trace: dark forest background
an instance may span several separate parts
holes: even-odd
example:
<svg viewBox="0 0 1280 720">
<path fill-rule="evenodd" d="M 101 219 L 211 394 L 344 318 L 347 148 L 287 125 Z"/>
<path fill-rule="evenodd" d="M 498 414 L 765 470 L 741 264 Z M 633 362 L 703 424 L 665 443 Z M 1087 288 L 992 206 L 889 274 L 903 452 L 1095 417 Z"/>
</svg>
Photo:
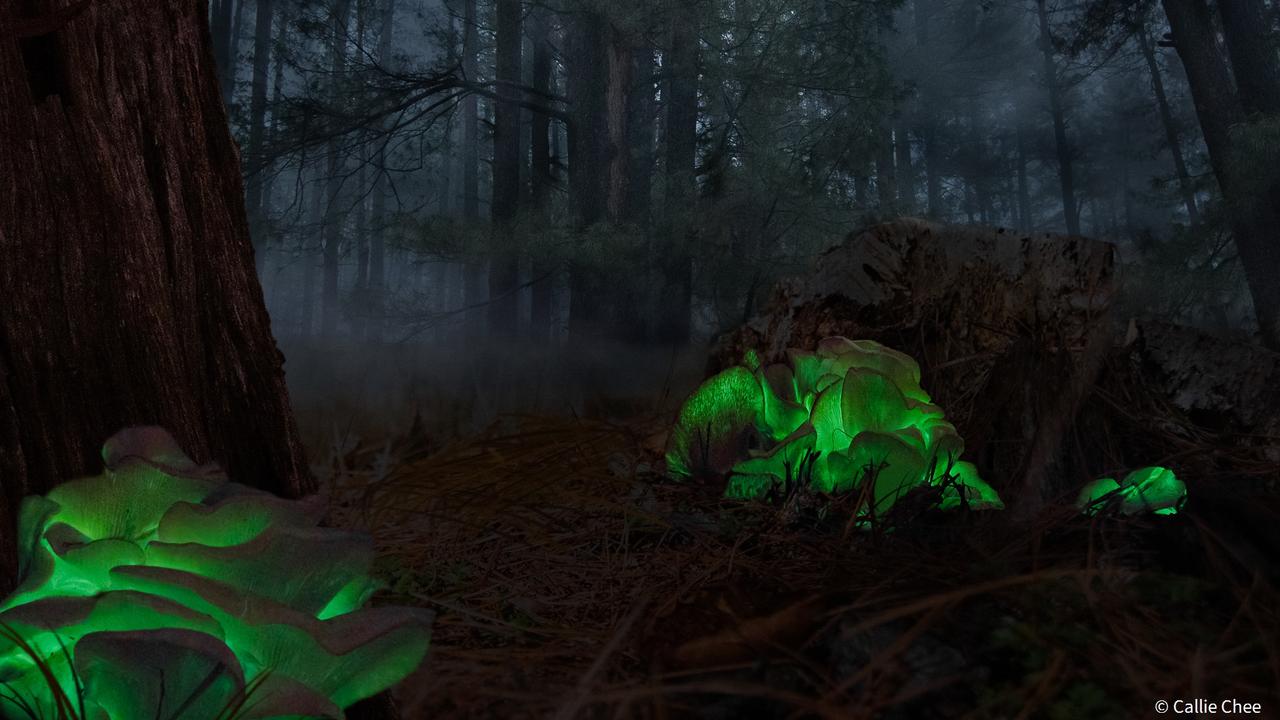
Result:
<svg viewBox="0 0 1280 720">
<path fill-rule="evenodd" d="M 40 566 L 19 564 L 21 499 L 102 471 L 101 442 L 125 426 L 163 426 L 196 463 L 217 462 L 236 481 L 293 498 L 320 492 L 330 526 L 371 532 L 382 603 L 435 609 L 431 658 L 395 692 L 348 718 L 477 716 L 762 717 L 1136 717 L 1159 698 L 1278 699 L 1280 457 L 1280 0 L 541 0 L 35 0 L 0 5 L 0 507 L 0 591 Z M 922 364 L 921 383 L 965 440 L 965 456 L 1010 506 L 1003 512 L 932 513 L 942 489 L 911 494 L 860 530 L 869 492 L 829 495 L 793 486 L 774 503 L 725 499 L 719 471 L 687 483 L 665 475 L 675 408 L 711 369 L 783 359 L 785 347 L 814 349 L 831 333 L 885 342 Z M 1086 516 L 1072 503 L 1086 484 L 1157 464 L 1177 473 L 1188 492 L 1176 515 Z M 765 458 L 746 414 L 737 416 L 737 453 Z M 769 307 L 779 277 L 809 272 L 802 290 Z"/>
<path fill-rule="evenodd" d="M 644 3 L 551 0 L 212 0 L 210 21 L 224 96 L 241 150 L 257 263 L 276 334 L 286 351 L 296 398 L 364 394 L 359 405 L 401 406 L 430 392 L 421 383 L 448 384 L 466 423 L 503 409 L 538 407 L 563 400 L 550 377 L 570 359 L 608 353 L 609 375 L 595 379 L 579 364 L 573 381 L 619 386 L 629 365 L 648 396 L 685 366 L 698 369 L 698 348 L 758 310 L 778 276 L 802 271 L 820 251 L 865 224 L 903 215 L 1106 238 L 1121 249 L 1124 314 L 1147 314 L 1279 343 L 1280 265 L 1274 215 L 1280 124 L 1276 2 L 987 0 L 662 0 Z M 521 375 L 509 393 L 477 367 L 502 367 Z"/>
</svg>

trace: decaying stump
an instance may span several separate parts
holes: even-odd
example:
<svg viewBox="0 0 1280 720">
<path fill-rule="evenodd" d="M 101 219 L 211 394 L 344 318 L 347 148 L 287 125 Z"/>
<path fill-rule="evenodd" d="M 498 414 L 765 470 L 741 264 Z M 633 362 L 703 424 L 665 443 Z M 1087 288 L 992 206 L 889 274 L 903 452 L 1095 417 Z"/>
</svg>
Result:
<svg viewBox="0 0 1280 720">
<path fill-rule="evenodd" d="M 1280 355 L 1261 346 L 1155 320 L 1116 319 L 1109 310 L 1114 288 L 1114 248 L 1109 244 L 1080 237 L 1020 234 L 997 228 L 947 226 L 904 218 L 857 233 L 823 254 L 810 275 L 781 282 L 764 314 L 722 338 L 712 354 L 711 371 L 738 363 L 746 349 L 756 349 L 765 361 L 780 360 L 787 347 L 814 348 L 822 338 L 835 335 L 875 340 L 913 355 L 922 367 L 922 384 L 946 411 L 966 442 L 966 456 L 1012 506 L 1032 511 L 1047 499 L 1068 500 L 1089 480 L 1149 465 L 1166 465 L 1184 477 L 1207 509 L 1219 497 L 1280 487 Z"/>
<path fill-rule="evenodd" d="M 1075 451 L 1097 475 L 1112 475 L 1117 469 L 1159 464 L 1173 469 L 1188 485 L 1188 513 L 1198 525 L 1208 527 L 1230 555 L 1246 568 L 1276 568 L 1272 559 L 1280 556 L 1280 533 L 1275 533 L 1275 518 L 1280 516 L 1280 359 L 1280 354 L 1246 341 L 1222 338 L 1208 332 L 1149 319 L 1131 321 L 1127 334 L 1106 363 L 1079 416 L 1073 440 Z"/>
<path fill-rule="evenodd" d="M 755 348 L 766 362 L 779 360 L 787 347 L 813 348 L 821 338 L 834 335 L 872 339 L 913 355 L 922 365 L 923 385 L 947 412 L 966 441 L 967 453 L 994 487 L 1017 505 L 1035 509 L 1049 492 L 1065 489 L 1046 484 L 1050 475 L 1075 488 L 1087 478 L 1059 469 L 1062 443 L 1113 344 L 1114 327 L 1108 311 L 1113 292 L 1114 248 L 1110 244 L 1079 237 L 1021 234 L 998 228 L 949 226 L 904 218 L 857 233 L 821 255 L 811 275 L 782 282 L 762 315 L 721 339 L 711 358 L 712 370 L 738 363 L 746 349 Z"/>
<path fill-rule="evenodd" d="M 1258 478 L 1262 490 L 1268 482 L 1280 487 L 1280 354 L 1249 342 L 1223 338 L 1203 331 L 1151 319 L 1135 319 L 1107 364 L 1084 409 L 1081 422 L 1089 428 L 1086 450 L 1105 470 L 1140 461 L 1181 467 L 1193 478 Z"/>
<path fill-rule="evenodd" d="M 1198 330 L 1149 319 L 1132 322 L 1126 340 L 1126 355 L 1140 368 L 1146 386 L 1161 396 L 1197 426 L 1243 447 L 1255 447 L 1268 461 L 1280 463 L 1280 354 L 1253 343 L 1223 339 Z"/>
</svg>

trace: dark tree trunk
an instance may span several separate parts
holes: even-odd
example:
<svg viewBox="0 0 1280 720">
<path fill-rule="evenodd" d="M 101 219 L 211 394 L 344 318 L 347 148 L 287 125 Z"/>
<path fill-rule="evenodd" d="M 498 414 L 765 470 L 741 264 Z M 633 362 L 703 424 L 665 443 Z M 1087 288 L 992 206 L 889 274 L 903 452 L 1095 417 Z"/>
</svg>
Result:
<svg viewBox="0 0 1280 720">
<path fill-rule="evenodd" d="M 654 75 L 656 68 L 654 50 L 649 47 L 639 47 L 632 50 L 632 71 L 633 85 L 628 102 L 627 145 L 630 151 L 630 177 L 628 181 L 629 192 L 623 216 L 624 220 L 646 228 L 651 220 L 652 200 L 652 177 L 656 160 L 654 125 L 656 118 L 656 104 Z"/>
<path fill-rule="evenodd" d="M 479 220 L 479 155 L 478 98 L 474 95 L 468 95 L 462 101 L 463 145 L 462 150 L 463 178 L 463 217 L 468 220 Z M 476 0 L 464 0 L 462 72 L 468 81 L 478 81 L 478 61 L 479 45 Z"/>
<path fill-rule="evenodd" d="M 272 82 L 272 113 L 269 137 L 266 143 L 267 147 L 274 147 L 280 134 L 280 116 L 279 109 L 282 105 L 285 61 L 284 54 L 284 46 L 288 24 L 287 20 L 282 17 L 280 22 L 276 22 L 275 53 L 275 61 Z M 272 207 L 274 191 L 274 176 L 267 165 L 258 170 L 266 175 L 262 180 L 262 204 L 264 220 Z M 264 259 L 258 258 L 257 265 L 262 278 L 262 271 L 267 267 Z M 269 245 L 267 241 L 274 238 L 269 237 L 262 242 L 262 252 L 266 251 Z M 300 174 L 306 157 L 305 150 L 301 156 L 302 160 L 298 165 Z"/>
<path fill-rule="evenodd" d="M 583 11 L 572 18 L 566 35 L 567 93 L 573 100 L 573 123 L 569 137 L 569 159 L 570 181 L 577 229 L 581 232 L 605 219 L 608 194 L 608 147 L 609 139 L 607 97 L 608 76 L 607 21 L 597 12 Z M 603 292 L 599 278 L 599 270 L 592 261 L 575 258 L 570 264 L 570 339 L 575 342 L 597 333 L 603 314 L 599 306 Z M 587 241 L 584 235 L 578 242 Z"/>
<path fill-rule="evenodd" d="M 919 99 L 917 115 L 919 122 L 917 133 L 920 140 L 926 198 L 926 212 L 929 217 L 935 219 L 942 217 L 942 201 L 939 148 L 937 142 L 937 110 L 934 106 L 933 98 L 922 95 Z M 932 0 L 915 0 L 913 9 L 916 43 L 922 53 L 932 46 L 932 30 L 930 19 L 937 11 Z"/>
<path fill-rule="evenodd" d="M 1260 0 L 1221 0 L 1218 5 L 1223 22 L 1223 32 L 1242 106 L 1246 114 L 1280 114 L 1280 66 L 1278 62 L 1276 41 L 1268 22 L 1267 11 Z"/>
<path fill-rule="evenodd" d="M 926 181 L 927 205 L 928 216 L 933 219 L 939 219 L 944 215 L 943 199 L 942 195 L 941 152 L 937 136 L 937 119 L 931 116 L 927 122 L 922 136 L 924 165 Z"/>
<path fill-rule="evenodd" d="M 488 310 L 490 334 L 501 337 L 514 337 L 518 329 L 519 250 L 513 225 L 518 211 L 520 195 L 520 111 L 516 86 L 521 84 L 522 9 L 520 0 L 496 0 L 496 59 L 495 74 L 497 91 L 502 98 L 495 106 L 492 198 L 491 213 L 493 222 L 488 282 L 490 299 Z"/>
<path fill-rule="evenodd" d="M 211 10 L 210 22 L 214 60 L 222 98 L 225 106 L 229 108 L 232 101 L 234 90 L 235 60 L 233 47 L 234 43 L 233 24 L 234 0 L 213 0 Z"/>
<path fill-rule="evenodd" d="M 268 76 L 270 63 L 273 10 L 272 0 L 257 0 L 249 126 L 249 133 L 246 162 L 249 167 L 246 194 L 246 203 L 251 235 L 255 244 L 258 270 L 261 276 L 268 250 L 268 234 L 266 226 L 264 208 L 263 178 L 267 171 L 265 166 L 264 147 Z"/>
<path fill-rule="evenodd" d="M 1024 232 L 1031 232 L 1033 224 L 1028 173 L 1027 142 L 1027 129 L 1025 121 L 1018 119 L 1016 129 L 1016 143 L 1017 205 L 1019 229 Z"/>
<path fill-rule="evenodd" d="M 228 86 L 224 89 L 224 93 L 228 107 L 234 109 L 234 100 L 239 68 L 239 56 L 240 42 L 243 37 L 243 28 L 245 0 L 236 0 L 232 29 L 229 39 L 229 50 L 228 54 L 231 62 L 228 73 Z"/>
<path fill-rule="evenodd" d="M 536 212 L 545 213 L 554 187 L 551 146 L 551 119 L 547 114 L 533 113 L 530 124 L 531 186 L 531 201 Z M 549 341 L 553 306 L 553 261 L 545 248 L 532 258 L 532 272 L 530 333 L 533 340 L 540 344 Z M 549 13 L 545 8 L 536 7 L 531 10 L 529 31 L 532 41 L 532 89 L 544 97 L 553 91 L 553 70 L 554 50 L 551 37 L 552 28 Z"/>
<path fill-rule="evenodd" d="M 1274 228 L 1280 226 L 1280 211 L 1265 198 L 1251 197 L 1236 168 L 1231 133 L 1233 127 L 1243 122 L 1245 115 L 1241 101 L 1232 90 L 1229 73 L 1214 39 L 1210 11 L 1204 0 L 1163 0 L 1174 43 L 1186 71 L 1198 117 L 1214 171 L 1230 211 L 1230 222 L 1264 341 L 1274 349 L 1280 349 L 1280 254 L 1277 250 Z"/>
<path fill-rule="evenodd" d="M 386 142 L 378 141 L 374 164 L 375 177 L 371 189 L 371 208 L 373 223 L 370 245 L 368 288 L 368 307 L 372 316 L 370 328 L 372 337 L 381 340 L 384 327 L 386 273 L 385 244 L 388 224 L 386 174 Z M 386 0 L 383 7 L 377 54 L 379 64 L 384 68 L 391 68 L 396 8 L 396 0 Z M 448 182 L 442 202 L 447 213 Z M 449 168 L 446 160 L 445 176 L 448 181 Z M 446 159 L 452 156 L 446 151 Z M 382 130 L 386 131 L 385 121 Z"/>
<path fill-rule="evenodd" d="M 662 284 L 658 316 L 654 331 L 655 341 L 666 343 L 684 343 L 689 339 L 692 301 L 692 218 L 696 184 L 695 168 L 697 149 L 698 34 L 688 13 L 679 13 L 673 18 L 670 36 L 670 64 L 665 96 L 666 214 L 659 253 Z"/>
<path fill-rule="evenodd" d="M 908 123 L 900 118 L 895 128 L 895 139 L 894 144 L 897 166 L 896 171 L 899 212 L 906 214 L 914 214 L 915 210 L 917 179 L 911 149 L 910 135 Z"/>
<path fill-rule="evenodd" d="M 471 224 L 480 220 L 479 192 L 480 124 L 478 96 L 471 94 L 462 99 L 463 144 L 462 149 L 462 172 L 463 218 Z M 462 334 L 467 341 L 474 342 L 482 336 L 486 317 L 481 304 L 485 301 L 487 281 L 486 265 L 479 248 L 468 246 L 463 271 L 463 304 L 467 309 L 463 314 Z M 464 0 L 462 72 L 468 81 L 479 81 L 479 41 L 477 0 Z"/>
<path fill-rule="evenodd" d="M 367 176 L 368 164 L 368 134 L 362 130 L 358 133 L 357 166 L 355 177 L 353 236 L 357 263 L 350 305 L 351 331 L 353 336 L 364 337 L 367 331 L 368 310 L 367 301 L 369 258 L 368 209 L 367 202 L 368 196 Z M 367 25 L 368 0 L 355 0 L 356 30 L 354 34 L 355 46 L 355 56 L 361 64 L 366 61 L 364 42 Z"/>
<path fill-rule="evenodd" d="M 1269 22 L 1266 10 L 1259 0 L 1231 0 L 1217 3 L 1223 22 L 1223 29 L 1242 108 L 1248 123 L 1233 132 L 1252 132 L 1250 124 L 1262 119 L 1280 123 L 1280 58 L 1277 54 L 1277 34 Z M 1253 271 L 1245 270 L 1251 279 L 1256 311 L 1263 328 L 1264 336 L 1272 347 L 1280 348 L 1280 278 L 1274 274 L 1280 267 L 1280 183 L 1273 173 L 1266 184 L 1250 181 L 1256 186 L 1237 202 L 1240 211 L 1251 215 L 1260 232 L 1249 250 L 1240 247 L 1242 261 L 1258 264 Z M 1258 306 L 1268 302 L 1272 304 L 1268 310 Z"/>
<path fill-rule="evenodd" d="M 1046 4 L 1046 0 L 1037 0 L 1037 5 L 1040 36 L 1039 40 L 1043 56 L 1043 78 L 1049 97 L 1054 129 L 1059 178 L 1061 189 L 1064 219 L 1068 234 L 1076 235 L 1080 233 L 1079 215 L 1075 196 L 1072 149 L 1067 134 L 1062 84 L 1059 75 Z"/>
<path fill-rule="evenodd" d="M 15 577 L 14 512 L 24 494 L 45 492 L 61 481 L 99 472 L 101 442 L 126 425 L 153 424 L 167 427 L 196 461 L 217 461 L 238 481 L 294 497 L 315 490 L 290 410 L 282 366 L 254 268 L 239 165 L 219 92 L 202 3 L 149 0 L 91 4 L 76 16 L 17 40 L 0 39 L 0 209 L 0 285 L 6 295 L 0 313 L 0 582 L 6 591 Z M 23 34 L 23 26 L 6 23 L 5 33 Z M 51 13 L 55 3 L 37 3 Z"/>
<path fill-rule="evenodd" d="M 324 221 L 323 236 L 322 336 L 331 337 L 336 332 L 339 316 L 339 261 L 342 232 L 346 214 L 342 206 L 341 190 L 346 163 L 340 147 L 340 139 L 336 137 L 330 140 L 327 152 L 326 205 Z M 337 94 L 342 92 L 341 86 L 346 67 L 346 49 L 351 0 L 337 0 L 332 9 L 331 81 Z"/>
<path fill-rule="evenodd" d="M 883 122 L 877 131 L 875 165 L 879 210 L 882 215 L 888 216 L 896 214 L 897 194 L 896 170 L 894 164 L 894 155 L 892 126 L 887 122 Z"/>
<path fill-rule="evenodd" d="M 608 163 L 607 180 L 606 213 L 609 221 L 616 224 L 625 220 L 630 196 L 630 141 L 628 108 L 633 89 L 632 85 L 633 69 L 632 48 L 616 28 L 608 27 L 606 34 L 606 44 L 608 68 L 607 86 L 605 90 L 607 139 L 605 157 Z"/>
<path fill-rule="evenodd" d="M 303 337 L 310 337 L 315 329 L 316 291 L 316 278 L 318 267 L 318 257 L 317 248 L 312 242 L 310 232 L 305 234 L 300 244 L 299 252 L 301 253 L 303 270 L 302 307 L 300 322 L 300 332 Z M 313 180 L 314 187 L 311 192 L 311 206 L 310 210 L 311 228 L 322 228 L 324 220 L 324 188 L 323 169 L 318 169 Z"/>
<path fill-rule="evenodd" d="M 1195 194 L 1185 162 L 1178 130 L 1167 97 L 1160 69 L 1146 28 L 1142 27 L 1137 34 L 1137 40 L 1151 76 L 1152 87 L 1174 164 L 1180 191 L 1191 225 L 1199 224 L 1199 213 Z"/>
</svg>

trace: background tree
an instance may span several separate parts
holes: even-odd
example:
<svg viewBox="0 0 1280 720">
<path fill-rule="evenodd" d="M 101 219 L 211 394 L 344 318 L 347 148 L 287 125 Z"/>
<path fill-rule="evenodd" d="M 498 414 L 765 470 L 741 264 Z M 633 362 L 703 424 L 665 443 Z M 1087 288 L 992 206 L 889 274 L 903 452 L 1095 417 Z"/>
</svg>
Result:
<svg viewBox="0 0 1280 720">
<path fill-rule="evenodd" d="M 1255 319 L 1240 280 L 1250 255 L 1233 253 L 1242 216 L 1235 199 L 1261 196 L 1253 184 L 1230 193 L 1217 181 L 1182 64 L 1159 44 L 1167 25 L 1161 3 L 941 0 L 800 3 L 793 0 L 672 0 L 629 8 L 577 0 L 400 0 L 392 33 L 369 2 L 339 14 L 345 0 L 275 0 L 284 52 L 262 122 L 247 87 L 231 118 L 241 141 L 254 146 L 254 127 L 272 126 L 261 164 L 278 195 L 263 204 L 266 231 L 278 255 L 264 271 L 274 312 L 286 328 L 315 328 L 303 319 L 319 313 L 333 342 L 367 337 L 365 316 L 379 314 L 387 337 L 435 342 L 501 327 L 500 334 L 546 338 L 553 352 L 570 335 L 592 342 L 696 344 L 750 314 L 775 277 L 804 267 L 818 251 L 859 224 L 915 211 L 943 221 L 1001 224 L 1027 231 L 1085 232 L 1118 243 L 1129 263 L 1134 306 L 1159 306 L 1189 322 L 1246 327 Z M 1238 37 L 1232 60 L 1263 69 L 1274 23 L 1254 22 L 1258 37 Z M 1231 145 L 1266 143 L 1264 115 L 1232 90 L 1251 131 Z M 384 247 L 381 300 L 372 301 L 374 242 Z M 334 24 L 348 15 L 355 30 L 337 44 Z M 1228 27 L 1212 8 L 1207 33 Z M 319 192 L 320 222 L 309 217 Z"/>
</svg>

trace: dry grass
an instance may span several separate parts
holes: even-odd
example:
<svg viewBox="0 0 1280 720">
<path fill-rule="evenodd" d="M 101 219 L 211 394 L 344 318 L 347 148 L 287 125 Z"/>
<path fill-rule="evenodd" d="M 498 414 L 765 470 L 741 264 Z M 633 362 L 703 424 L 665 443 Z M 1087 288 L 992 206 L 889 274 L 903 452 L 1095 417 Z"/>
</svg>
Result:
<svg viewBox="0 0 1280 720">
<path fill-rule="evenodd" d="M 1231 527 L 1231 507 L 1167 518 L 1091 521 L 1059 506 L 1020 526 L 1010 514 L 923 516 L 893 533 L 849 533 L 841 508 L 723 502 L 715 488 L 671 483 L 658 474 L 663 421 L 644 418 L 623 424 L 570 418 L 506 417 L 475 436 L 433 449 L 419 438 L 344 449 L 331 480 L 335 513 L 340 522 L 369 528 L 377 540 L 389 586 L 385 601 L 426 605 L 438 612 L 432 656 L 397 692 L 405 717 L 878 717 L 1124 717 L 1146 715 L 1156 698 L 1235 697 L 1280 710 L 1280 634 L 1274 557 L 1259 557 Z"/>
</svg>

